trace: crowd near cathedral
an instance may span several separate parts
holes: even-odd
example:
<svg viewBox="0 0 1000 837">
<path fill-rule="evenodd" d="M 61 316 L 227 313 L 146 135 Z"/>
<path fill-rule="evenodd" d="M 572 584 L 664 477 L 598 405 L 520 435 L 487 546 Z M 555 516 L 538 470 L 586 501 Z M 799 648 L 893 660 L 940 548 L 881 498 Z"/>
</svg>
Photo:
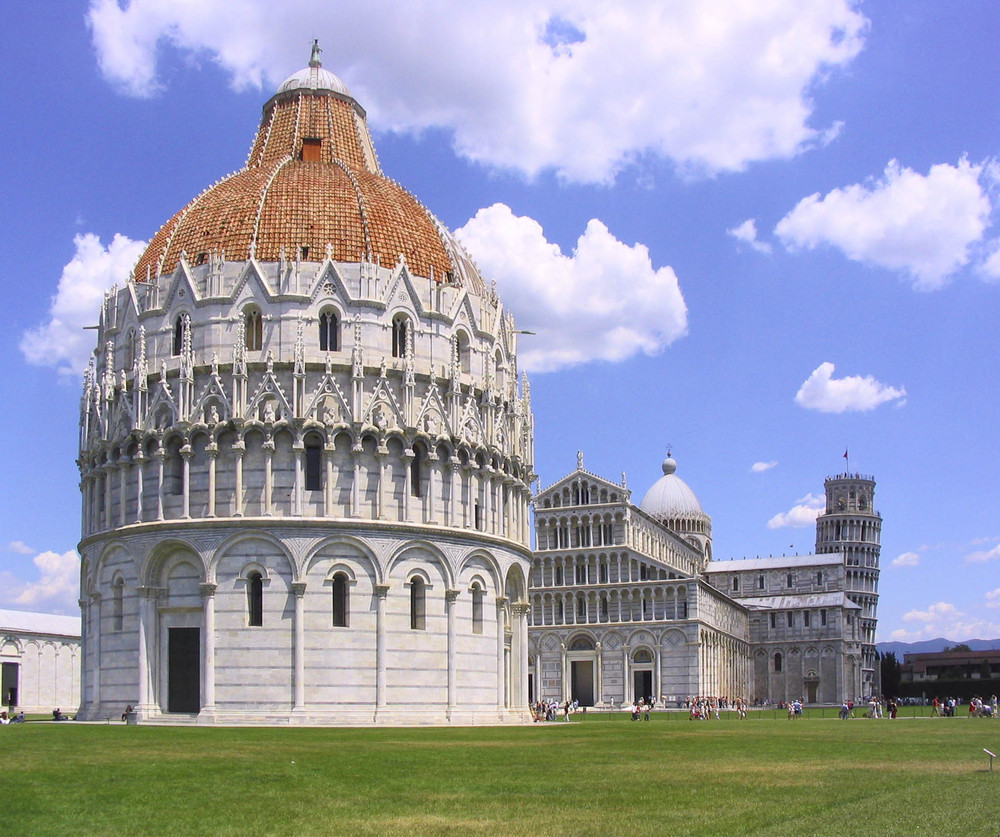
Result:
<svg viewBox="0 0 1000 837">
<path fill-rule="evenodd" d="M 711 520 L 669 456 L 638 505 L 627 486 L 589 472 L 580 453 L 576 469 L 550 486 L 536 486 L 531 391 L 517 364 L 518 328 L 494 286 L 431 211 L 382 171 L 362 107 L 339 77 L 324 69 L 316 45 L 307 67 L 289 77 L 266 103 L 244 167 L 208 187 L 162 225 L 127 279 L 105 296 L 81 404 L 79 462 L 82 490 L 80 719 L 105 719 L 130 705 L 144 722 L 308 724 L 524 722 L 530 703 L 545 699 L 613 709 L 645 696 L 669 707 L 701 695 L 752 702 L 861 700 L 877 689 L 875 636 L 881 518 L 874 507 L 874 479 L 849 472 L 826 479 L 826 508 L 817 520 L 815 555 L 714 561 Z"/>
</svg>

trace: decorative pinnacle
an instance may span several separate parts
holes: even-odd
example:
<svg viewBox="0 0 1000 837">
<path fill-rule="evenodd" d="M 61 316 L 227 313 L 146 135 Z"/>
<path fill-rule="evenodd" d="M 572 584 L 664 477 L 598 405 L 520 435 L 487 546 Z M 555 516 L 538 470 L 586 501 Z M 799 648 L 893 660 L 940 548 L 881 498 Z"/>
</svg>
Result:
<svg viewBox="0 0 1000 837">
<path fill-rule="evenodd" d="M 313 42 L 309 63 L 309 67 L 314 68 L 319 68 L 323 66 L 320 59 L 320 54 L 322 51 L 318 44 L 318 39 L 314 39 L 314 44 Z"/>
</svg>

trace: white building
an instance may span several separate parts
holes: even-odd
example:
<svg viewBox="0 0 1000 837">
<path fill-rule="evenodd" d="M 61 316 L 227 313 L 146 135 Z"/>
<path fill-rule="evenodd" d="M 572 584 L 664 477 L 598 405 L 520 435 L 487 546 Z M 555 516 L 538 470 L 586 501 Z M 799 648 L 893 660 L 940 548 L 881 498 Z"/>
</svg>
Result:
<svg viewBox="0 0 1000 837">
<path fill-rule="evenodd" d="M 11 712 L 48 713 L 59 707 L 65 713 L 74 713 L 80 702 L 80 618 L 40 613 L 0 610 L 0 703 Z"/>
<path fill-rule="evenodd" d="M 826 509 L 817 522 L 817 555 L 712 561 L 711 520 L 689 486 L 676 475 L 676 462 L 669 457 L 663 464 L 663 476 L 648 490 L 639 506 L 632 505 L 628 488 L 585 471 L 581 453 L 576 470 L 535 497 L 536 550 L 531 573 L 530 676 L 532 699 L 578 700 L 583 705 L 614 706 L 651 696 L 672 706 L 698 695 L 776 702 L 797 699 L 824 703 L 863 698 L 878 690 L 874 652 L 881 518 L 873 509 L 874 479 L 848 473 L 826 480 Z"/>
<path fill-rule="evenodd" d="M 382 173 L 361 107 L 341 80 L 322 68 L 316 46 L 308 67 L 288 78 L 267 103 L 245 167 L 208 188 L 170 219 L 154 237 L 127 284 L 106 296 L 81 410 L 83 678 L 81 718 L 99 718 L 133 703 L 142 719 L 248 723 L 475 723 L 523 719 L 527 702 L 527 596 L 533 425 L 527 381 L 518 382 L 514 320 L 451 235 L 416 199 Z"/>
</svg>

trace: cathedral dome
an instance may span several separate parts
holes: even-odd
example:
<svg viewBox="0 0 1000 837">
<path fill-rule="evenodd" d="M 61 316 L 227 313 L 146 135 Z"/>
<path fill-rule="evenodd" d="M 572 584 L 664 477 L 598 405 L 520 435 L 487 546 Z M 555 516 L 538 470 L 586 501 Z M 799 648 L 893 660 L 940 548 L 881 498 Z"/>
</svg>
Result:
<svg viewBox="0 0 1000 837">
<path fill-rule="evenodd" d="M 639 507 L 645 512 L 660 521 L 685 516 L 704 516 L 704 512 L 700 503 L 692 489 L 680 478 L 676 475 L 676 461 L 669 456 L 662 465 L 664 475 L 648 490 Z"/>
<path fill-rule="evenodd" d="M 230 261 L 278 262 L 283 259 L 317 263 L 328 257 L 339 262 L 372 262 L 391 268 L 403 258 L 412 274 L 466 287 L 474 293 L 485 294 L 485 284 L 472 261 L 446 229 L 412 194 L 382 174 L 363 111 L 340 78 L 321 67 L 316 45 L 309 66 L 290 76 L 264 107 L 262 120 L 244 168 L 209 187 L 173 216 L 154 237 L 134 268 L 135 279 L 142 282 L 173 271 L 184 255 L 191 266 L 207 262 L 214 256 Z"/>
</svg>

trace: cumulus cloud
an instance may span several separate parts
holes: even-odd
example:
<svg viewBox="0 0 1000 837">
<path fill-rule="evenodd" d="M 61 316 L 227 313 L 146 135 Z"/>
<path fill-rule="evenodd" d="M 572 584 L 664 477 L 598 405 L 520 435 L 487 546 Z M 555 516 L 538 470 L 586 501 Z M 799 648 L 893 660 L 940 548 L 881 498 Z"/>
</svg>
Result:
<svg viewBox="0 0 1000 837">
<path fill-rule="evenodd" d="M 926 176 L 891 161 L 880 179 L 833 190 L 823 197 L 817 193 L 801 200 L 778 224 L 774 231 L 788 250 L 810 249 L 827 244 L 842 251 L 849 259 L 874 265 L 906 275 L 918 290 L 932 290 L 942 287 L 952 275 L 968 263 L 989 222 L 991 204 L 980 178 L 984 168 L 962 159 L 957 165 L 941 164 L 932 166 Z M 1000 260 L 995 267 L 1000 272 Z"/>
<path fill-rule="evenodd" d="M 95 345 L 93 332 L 83 331 L 86 325 L 95 325 L 105 291 L 115 284 L 122 285 L 145 247 L 145 242 L 132 240 L 118 233 L 105 249 L 99 237 L 90 233 L 74 236 L 76 251 L 72 259 L 63 269 L 56 294 L 51 300 L 48 322 L 25 332 L 20 342 L 21 353 L 29 363 L 57 368 L 61 376 L 77 376 L 84 370 Z"/>
<path fill-rule="evenodd" d="M 930 605 L 926 610 L 911 610 L 903 616 L 902 620 L 908 627 L 892 631 L 890 636 L 893 640 L 910 642 L 925 639 L 944 637 L 954 641 L 994 636 L 1000 633 L 1000 624 L 959 610 L 955 605 L 942 601 Z"/>
<path fill-rule="evenodd" d="M 991 591 L 987 592 L 985 596 L 986 600 L 986 606 L 990 608 L 1000 608 L 1000 586 Z"/>
<path fill-rule="evenodd" d="M 35 554 L 35 550 L 25 544 L 22 541 L 16 540 L 8 543 L 8 551 L 22 555 L 30 555 Z"/>
<path fill-rule="evenodd" d="M 848 64 L 862 49 L 868 22 L 849 0 L 772 0 L 766 4 L 708 0 L 638 0 L 624 5 L 592 0 L 509 0 L 505 4 L 372 0 L 317 4 L 311 0 L 235 0 L 229 3 L 178 3 L 173 0 L 91 0 L 88 19 L 100 67 L 106 78 L 129 95 L 150 96 L 163 88 L 160 64 L 169 52 L 191 61 L 212 60 L 230 74 L 234 87 L 273 86 L 305 63 L 309 41 L 318 34 L 326 50 L 325 66 L 345 78 L 378 127 L 403 132 L 439 127 L 452 132 L 456 151 L 468 159 L 533 175 L 551 167 L 570 180 L 606 182 L 631 161 L 651 153 L 694 171 L 740 170 L 752 161 L 790 157 L 835 135 L 839 125 L 813 127 L 810 91 L 834 69 Z"/>
<path fill-rule="evenodd" d="M 541 226 L 532 218 L 515 215 L 508 206 L 499 203 L 481 210 L 456 232 L 486 275 L 496 279 L 508 307 L 514 312 L 519 327 L 536 333 L 521 340 L 517 357 L 525 369 L 546 372 L 595 360 L 620 361 L 638 353 L 655 354 L 687 332 L 687 310 L 674 271 L 669 267 L 653 268 L 647 248 L 642 244 L 627 245 L 616 239 L 599 219 L 590 220 L 571 255 L 564 254 L 559 246 L 548 241 Z"/>
<path fill-rule="evenodd" d="M 871 376 L 849 376 L 838 379 L 833 378 L 835 364 L 828 362 L 824 362 L 812 372 L 808 379 L 802 384 L 795 397 L 795 402 L 805 408 L 831 413 L 840 413 L 848 411 L 869 411 L 883 403 L 901 399 L 898 406 L 905 403 L 906 392 L 904 388 L 897 388 L 883 384 Z"/>
<path fill-rule="evenodd" d="M 769 520 L 767 525 L 769 529 L 776 529 L 786 527 L 800 528 L 814 526 L 817 518 L 823 511 L 825 507 L 825 497 L 809 494 L 795 501 L 795 505 L 788 511 L 777 514 Z"/>
<path fill-rule="evenodd" d="M 918 566 L 920 562 L 920 555 L 915 552 L 909 551 L 900 555 L 891 561 L 891 567 L 909 567 Z"/>
<path fill-rule="evenodd" d="M 757 252 L 768 254 L 772 252 L 772 248 L 770 244 L 759 240 L 755 219 L 747 219 L 737 226 L 727 230 L 728 234 L 740 242 L 748 245 Z"/>
<path fill-rule="evenodd" d="M 46 551 L 36 555 L 32 561 L 39 574 L 37 581 L 23 581 L 9 572 L 0 573 L 0 604 L 11 605 L 20 608 L 50 612 L 72 613 L 78 609 L 80 558 L 74 549 L 61 554 L 51 551 Z"/>
<path fill-rule="evenodd" d="M 767 462 L 761 461 L 755 462 L 751 467 L 751 471 L 754 473 L 761 473 L 771 469 L 777 466 L 779 462 L 771 460 Z"/>
<path fill-rule="evenodd" d="M 989 550 L 979 550 L 966 555 L 964 559 L 965 563 L 984 563 L 1000 559 L 1000 544 Z"/>
</svg>

